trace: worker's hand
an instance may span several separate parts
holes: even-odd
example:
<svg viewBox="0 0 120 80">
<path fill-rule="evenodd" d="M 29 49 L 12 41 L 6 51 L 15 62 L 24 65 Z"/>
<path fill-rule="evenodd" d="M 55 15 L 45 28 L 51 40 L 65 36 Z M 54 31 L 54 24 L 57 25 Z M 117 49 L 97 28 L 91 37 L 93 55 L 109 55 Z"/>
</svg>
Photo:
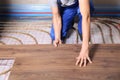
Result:
<svg viewBox="0 0 120 80">
<path fill-rule="evenodd" d="M 56 47 L 58 47 L 58 45 L 62 44 L 62 43 L 61 39 L 56 39 L 53 41 L 53 45 Z"/>
<path fill-rule="evenodd" d="M 79 67 L 83 67 L 81 66 L 86 67 L 87 63 L 88 60 L 89 63 L 93 63 L 92 62 L 89 56 L 89 48 L 85 49 L 84 47 L 82 50 L 81 48 L 81 51 L 79 55 L 76 59 L 77 59 L 76 64 L 77 65 L 79 65 Z"/>
</svg>

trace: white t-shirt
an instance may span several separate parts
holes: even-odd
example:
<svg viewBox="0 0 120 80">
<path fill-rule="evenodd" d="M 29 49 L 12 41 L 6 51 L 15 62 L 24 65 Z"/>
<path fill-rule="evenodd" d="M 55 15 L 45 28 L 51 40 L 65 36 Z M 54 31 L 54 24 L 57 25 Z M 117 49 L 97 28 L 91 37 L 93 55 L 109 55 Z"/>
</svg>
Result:
<svg viewBox="0 0 120 80">
<path fill-rule="evenodd" d="M 62 5 L 60 5 L 64 7 L 64 5 L 69 6 L 74 4 L 77 0 L 61 0 Z M 57 0 L 50 0 L 50 6 L 54 7 L 57 6 Z"/>
</svg>

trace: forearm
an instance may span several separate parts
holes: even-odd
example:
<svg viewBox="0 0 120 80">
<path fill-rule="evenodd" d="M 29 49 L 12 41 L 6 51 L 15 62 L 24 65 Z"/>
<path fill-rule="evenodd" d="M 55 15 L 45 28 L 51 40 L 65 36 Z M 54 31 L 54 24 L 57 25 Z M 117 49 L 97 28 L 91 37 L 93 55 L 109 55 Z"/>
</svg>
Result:
<svg viewBox="0 0 120 80">
<path fill-rule="evenodd" d="M 53 16 L 53 23 L 55 34 L 55 39 L 57 39 L 61 38 L 61 16 L 58 14 L 57 14 Z"/>
<path fill-rule="evenodd" d="M 82 21 L 82 28 L 83 34 L 82 37 L 83 35 L 83 40 L 82 47 L 84 47 L 84 48 L 89 46 L 90 32 L 90 14 L 86 14 L 88 15 L 83 16 Z"/>
<path fill-rule="evenodd" d="M 83 31 L 82 35 L 83 39 L 82 48 L 88 48 L 89 44 L 90 34 L 90 9 L 89 0 L 79 0 L 79 5 L 82 17 L 82 33 Z"/>
</svg>

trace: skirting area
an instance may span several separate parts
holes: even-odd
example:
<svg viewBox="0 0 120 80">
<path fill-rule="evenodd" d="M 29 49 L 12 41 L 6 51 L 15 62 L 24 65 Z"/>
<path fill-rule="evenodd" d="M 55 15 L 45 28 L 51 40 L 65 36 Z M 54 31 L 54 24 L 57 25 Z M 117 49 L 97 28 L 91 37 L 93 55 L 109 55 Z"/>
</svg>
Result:
<svg viewBox="0 0 120 80">
<path fill-rule="evenodd" d="M 32 44 L 50 44 L 52 43 L 49 33 L 50 35 L 50 30 L 52 22 L 51 17 L 14 17 L 16 18 L 12 17 L 10 19 L 6 21 L 7 20 L 0 21 L 0 44 L 3 45 L 15 45 Z M 114 44 L 119 44 L 120 42 L 120 18 L 114 17 L 115 18 L 109 17 L 92 17 L 91 20 L 91 38 L 90 42 L 93 44 L 103 44 L 101 43 L 109 44 L 116 43 Z M 65 43 L 68 44 L 81 44 L 82 42 L 79 36 L 77 29 L 77 23 L 75 23 L 73 27 L 68 33 L 68 37 L 66 39 Z"/>
</svg>

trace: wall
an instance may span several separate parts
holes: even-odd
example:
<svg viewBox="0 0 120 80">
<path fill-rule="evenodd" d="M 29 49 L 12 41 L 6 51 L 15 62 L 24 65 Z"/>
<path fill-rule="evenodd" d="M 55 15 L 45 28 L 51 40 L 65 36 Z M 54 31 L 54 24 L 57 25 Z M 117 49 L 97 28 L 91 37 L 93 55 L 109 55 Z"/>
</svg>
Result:
<svg viewBox="0 0 120 80">
<path fill-rule="evenodd" d="M 44 4 L 48 3 L 48 0 L 0 0 L 0 4 Z"/>
<path fill-rule="evenodd" d="M 32 15 L 37 16 L 38 16 L 44 13 L 45 15 L 47 13 L 48 14 L 50 13 L 50 9 L 48 5 L 48 0 L 0 0 L 0 15 L 9 15 L 7 14 L 16 15 L 14 14 L 19 15 L 17 14 L 22 15 L 20 14 L 25 15 L 29 15 L 27 14 L 34 16 Z M 95 7 L 95 12 L 96 10 L 95 14 L 97 15 L 104 16 L 108 15 L 113 16 L 120 16 L 120 0 L 93 0 Z M 24 12 L 28 12 L 24 14 L 23 14 Z M 8 12 L 12 12 L 13 13 L 8 13 Z M 42 11 L 43 13 L 41 13 Z"/>
<path fill-rule="evenodd" d="M 93 0 L 96 6 L 97 5 L 109 5 L 116 6 L 120 5 L 120 0 Z"/>
<path fill-rule="evenodd" d="M 48 0 L 0 0 L 0 4 L 47 4 L 48 2 Z M 120 5 L 120 0 L 94 0 L 92 1 L 96 4 L 94 5 L 112 5 L 117 6 L 115 5 Z"/>
</svg>

